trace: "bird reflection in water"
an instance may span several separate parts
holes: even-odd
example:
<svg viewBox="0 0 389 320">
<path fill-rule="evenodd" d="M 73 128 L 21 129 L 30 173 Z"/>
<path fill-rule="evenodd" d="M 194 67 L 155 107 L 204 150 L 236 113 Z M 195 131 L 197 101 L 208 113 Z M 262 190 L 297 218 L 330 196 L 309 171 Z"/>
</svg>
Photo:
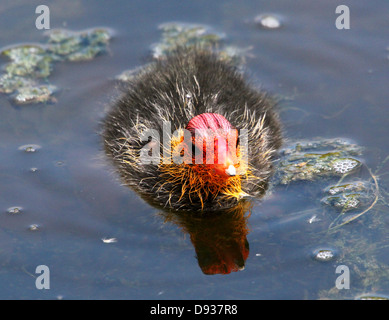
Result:
<svg viewBox="0 0 389 320">
<path fill-rule="evenodd" d="M 179 226 L 183 232 L 188 233 L 196 252 L 198 263 L 203 273 L 208 275 L 219 274 L 227 274 L 238 271 L 243 270 L 245 266 L 245 262 L 249 254 L 249 244 L 247 240 L 248 228 L 248 219 L 251 213 L 252 204 L 248 201 L 240 201 L 236 207 L 222 211 L 209 213 L 201 215 L 197 212 L 193 213 L 189 212 L 171 212 L 164 211 L 160 213 L 166 222 L 171 222 Z"/>
</svg>

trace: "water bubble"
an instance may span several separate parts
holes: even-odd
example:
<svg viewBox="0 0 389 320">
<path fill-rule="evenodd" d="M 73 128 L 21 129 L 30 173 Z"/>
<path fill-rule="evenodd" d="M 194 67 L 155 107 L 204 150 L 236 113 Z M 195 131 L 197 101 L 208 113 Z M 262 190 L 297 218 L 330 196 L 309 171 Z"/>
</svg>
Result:
<svg viewBox="0 0 389 320">
<path fill-rule="evenodd" d="M 15 215 L 13 214 L 18 214 L 22 213 L 22 208 L 20 207 L 18 207 L 14 206 L 16 207 L 11 207 L 7 209 L 7 212 L 10 214 Z"/>
<path fill-rule="evenodd" d="M 314 252 L 314 258 L 315 260 L 324 262 L 332 260 L 335 256 L 335 254 L 333 250 L 327 249 L 320 249 Z"/>
<path fill-rule="evenodd" d="M 28 228 L 29 231 L 38 231 L 40 230 L 40 226 L 37 224 L 31 224 Z"/>
<path fill-rule="evenodd" d="M 281 23 L 280 19 L 276 16 L 268 14 L 266 15 L 261 15 L 257 16 L 254 20 L 255 24 L 263 28 L 268 29 L 276 29 L 280 28 L 282 24 Z"/>
<path fill-rule="evenodd" d="M 101 240 L 105 243 L 109 244 L 112 243 L 116 243 L 117 241 L 117 239 L 115 238 L 102 238 Z"/>
<path fill-rule="evenodd" d="M 34 144 L 30 144 L 26 145 L 23 145 L 18 148 L 18 149 L 27 153 L 33 153 L 40 149 L 41 147 L 40 145 Z"/>
<path fill-rule="evenodd" d="M 350 158 L 344 158 L 342 159 L 338 159 L 332 162 L 332 166 L 333 170 L 337 173 L 343 173 L 341 174 L 347 173 L 359 166 L 360 162 L 354 159 Z"/>
</svg>

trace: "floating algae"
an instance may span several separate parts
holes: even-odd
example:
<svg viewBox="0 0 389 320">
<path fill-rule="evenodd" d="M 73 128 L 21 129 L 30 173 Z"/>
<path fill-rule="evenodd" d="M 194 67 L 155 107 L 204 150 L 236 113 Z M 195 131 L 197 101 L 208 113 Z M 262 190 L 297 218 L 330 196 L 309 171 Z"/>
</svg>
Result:
<svg viewBox="0 0 389 320">
<path fill-rule="evenodd" d="M 346 211 L 358 208 L 360 205 L 359 194 L 350 194 L 348 195 L 344 195 L 333 197 L 329 197 L 325 198 L 324 203 L 335 207 L 340 209 L 344 211 Z"/>
<path fill-rule="evenodd" d="M 326 198 L 321 199 L 323 203 L 330 206 L 343 212 L 349 211 L 355 209 L 360 209 L 363 207 L 367 207 L 371 200 L 372 196 L 372 184 L 367 181 L 355 181 L 345 184 L 341 185 L 337 185 L 328 187 L 327 194 Z"/>
<path fill-rule="evenodd" d="M 52 70 L 52 62 L 53 58 L 47 54 L 46 50 L 42 47 L 38 46 L 26 45 L 22 46 L 13 47 L 9 49 L 2 51 L 1 53 L 9 58 L 12 61 L 6 65 L 5 70 L 7 75 L 11 75 L 25 77 L 41 78 L 48 77 Z"/>
<path fill-rule="evenodd" d="M 362 154 L 361 147 L 346 140 L 336 139 L 321 139 L 311 142 L 304 141 L 291 144 L 283 149 L 280 154 L 280 160 L 277 166 L 273 183 L 283 185 L 297 184 L 297 195 L 301 195 L 301 199 L 306 199 L 310 194 L 317 203 L 318 194 L 322 206 L 317 206 L 312 210 L 316 213 L 309 221 L 316 219 L 319 213 L 326 216 L 321 219 L 321 223 L 329 223 L 322 232 L 317 232 L 317 227 L 311 231 L 310 241 L 324 243 L 326 247 L 337 248 L 335 257 L 327 250 L 319 250 L 314 253 L 315 260 L 324 261 L 336 261 L 336 265 L 343 265 L 349 267 L 351 280 L 351 290 L 341 290 L 335 285 L 330 289 L 324 289 L 319 292 L 319 298 L 326 299 L 337 299 L 342 298 L 353 299 L 358 296 L 369 299 L 381 298 L 380 292 L 386 292 L 389 285 L 389 267 L 384 258 L 388 248 L 388 231 L 386 214 L 388 210 L 387 191 L 378 184 L 379 178 L 388 180 L 386 173 L 378 174 L 384 164 L 389 161 L 389 157 L 385 158 L 382 165 L 374 172 L 358 159 Z M 359 221 L 352 225 L 350 223 Z"/>
<path fill-rule="evenodd" d="M 10 94 L 16 91 L 20 88 L 27 87 L 33 87 L 38 83 L 34 80 L 26 77 L 22 77 L 6 73 L 1 76 L 0 77 L 0 92 L 8 94 Z"/>
<path fill-rule="evenodd" d="M 162 30 L 162 37 L 160 41 L 152 47 L 153 58 L 158 59 L 162 58 L 177 49 L 177 47 L 184 46 L 199 46 L 212 49 L 215 44 L 219 44 L 225 38 L 224 34 L 216 32 L 209 27 L 204 25 L 196 24 L 174 23 L 164 23 L 159 26 L 159 29 Z"/>
<path fill-rule="evenodd" d="M 13 100 L 16 104 L 25 104 L 55 102 L 53 95 L 57 90 L 56 86 L 49 84 L 47 79 L 51 74 L 55 62 L 68 61 L 87 61 L 92 59 L 99 54 L 106 51 L 111 36 L 109 31 L 104 29 L 93 29 L 80 32 L 59 29 L 48 32 L 48 42 L 43 45 L 19 45 L 1 50 L 0 54 L 8 58 L 10 62 L 4 66 L 4 72 L 0 77 L 0 92 L 10 95 Z"/>
<path fill-rule="evenodd" d="M 319 177 L 328 176 L 339 176 L 353 172 L 360 167 L 361 162 L 353 157 L 361 154 L 362 148 L 345 140 L 337 139 L 325 139 L 311 142 L 300 142 L 283 149 L 280 154 L 281 158 L 277 170 L 277 176 L 279 184 L 288 184 L 293 181 L 304 180 L 314 180 Z"/>
<path fill-rule="evenodd" d="M 335 214 L 337 215 L 330 224 L 329 231 L 333 231 L 363 215 L 376 203 L 378 195 L 378 187 L 377 182 L 374 176 L 356 157 L 362 155 L 362 149 L 361 147 L 346 140 L 340 139 L 324 139 L 313 141 L 300 141 L 284 148 L 280 153 L 280 160 L 277 166 L 274 178 L 274 184 L 287 185 L 294 182 L 301 181 L 315 181 L 329 184 L 332 180 L 332 185 L 327 185 L 322 196 L 321 202 L 331 215 Z M 365 176 L 360 179 L 354 177 L 357 172 Z"/>
<path fill-rule="evenodd" d="M 35 103 L 56 102 L 56 99 L 51 95 L 58 90 L 55 86 L 51 85 L 39 85 L 32 87 L 24 87 L 18 88 L 17 92 L 14 96 L 14 102 L 20 105 L 25 104 Z"/>
<path fill-rule="evenodd" d="M 356 182 L 349 183 L 342 185 L 337 185 L 328 187 L 327 193 L 332 196 L 335 195 L 347 192 L 357 192 L 366 190 L 367 187 L 365 182 L 360 181 L 356 181 Z"/>
<path fill-rule="evenodd" d="M 99 54 L 106 51 L 108 45 L 110 40 L 110 35 L 108 31 L 104 29 L 97 29 L 81 32 L 74 32 L 67 30 L 57 29 L 49 33 L 49 44 L 48 51 L 56 60 L 81 61 L 87 61 L 92 59 Z"/>
<path fill-rule="evenodd" d="M 152 46 L 152 54 L 154 59 L 162 59 L 170 53 L 175 51 L 178 47 L 199 47 L 211 50 L 217 52 L 222 59 L 233 62 L 237 66 L 244 64 L 245 60 L 245 56 L 250 48 L 245 49 L 230 45 L 226 45 L 223 43 L 226 37 L 225 34 L 215 31 L 209 26 L 200 24 L 178 23 L 171 22 L 173 23 L 165 23 L 160 25 L 159 28 L 162 32 L 162 36 L 160 41 Z"/>
<path fill-rule="evenodd" d="M 347 224 L 355 220 L 371 210 L 375 206 L 379 199 L 379 188 L 377 178 L 369 169 L 370 179 L 360 182 L 352 183 L 344 187 L 344 191 L 340 191 L 336 196 L 331 196 L 324 199 L 324 203 L 331 205 L 341 213 L 333 220 L 329 227 L 329 231 L 334 231 Z M 335 185 L 335 189 L 339 188 Z"/>
<path fill-rule="evenodd" d="M 281 158 L 276 169 L 274 184 L 288 185 L 297 182 L 309 182 L 309 184 L 299 184 L 300 189 L 305 187 L 313 194 L 313 198 L 317 199 L 317 193 L 312 186 L 316 185 L 323 194 L 321 201 L 322 207 L 317 211 L 327 215 L 329 219 L 323 218 L 322 222 L 329 221 L 325 232 L 316 233 L 311 237 L 322 243 L 325 242 L 327 247 L 337 248 L 337 253 L 335 257 L 332 252 L 322 248 L 314 253 L 315 260 L 322 261 L 336 261 L 336 265 L 344 265 L 348 267 L 352 278 L 352 290 L 340 290 L 335 286 L 328 290 L 321 290 L 318 298 L 327 299 L 336 299 L 343 298 L 352 299 L 357 296 L 371 298 L 380 297 L 379 292 L 387 290 L 389 283 L 389 268 L 386 262 L 382 260 L 382 252 L 388 248 L 388 234 L 385 219 L 376 212 L 386 213 L 388 204 L 379 194 L 386 191 L 379 189 L 377 173 L 373 173 L 369 168 L 356 158 L 362 154 L 362 148 L 346 140 L 336 139 L 324 139 L 311 142 L 304 141 L 292 144 L 281 151 Z M 369 229 L 374 230 L 374 241 L 366 236 L 368 232 L 360 232 Z M 369 219 L 365 220 L 359 219 L 370 212 Z M 352 226 L 348 225 L 356 220 L 362 222 Z M 362 294 L 370 291 L 368 295 Z M 384 162 L 389 161 L 389 156 Z"/>
<path fill-rule="evenodd" d="M 151 52 L 153 60 L 163 60 L 168 55 L 176 50 L 180 47 L 199 47 L 217 52 L 219 56 L 222 60 L 229 61 L 240 68 L 245 62 L 245 58 L 248 54 L 246 53 L 252 48 L 240 48 L 233 46 L 229 46 L 222 44 L 225 38 L 224 34 L 216 31 L 207 25 L 197 24 L 171 22 L 159 25 L 159 29 L 163 32 L 160 41 L 151 46 Z M 126 70 L 114 78 L 122 82 L 127 82 L 132 80 L 139 72 L 145 68 L 133 68 L 135 69 Z"/>
</svg>

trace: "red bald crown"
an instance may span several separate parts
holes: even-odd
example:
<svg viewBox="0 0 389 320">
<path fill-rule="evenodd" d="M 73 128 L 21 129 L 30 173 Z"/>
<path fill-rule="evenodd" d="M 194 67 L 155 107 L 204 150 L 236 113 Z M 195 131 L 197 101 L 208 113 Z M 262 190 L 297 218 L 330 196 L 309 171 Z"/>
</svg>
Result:
<svg viewBox="0 0 389 320">
<path fill-rule="evenodd" d="M 193 134 L 195 133 L 195 130 L 206 129 L 210 129 L 214 131 L 221 129 L 226 129 L 224 130 L 232 129 L 233 127 L 227 119 L 223 116 L 219 114 L 211 113 L 204 113 L 199 115 L 198 115 L 191 119 L 188 124 L 186 128 L 188 130 Z"/>
<path fill-rule="evenodd" d="M 202 161 L 199 163 L 209 163 L 213 164 L 214 171 L 226 177 L 231 175 L 235 175 L 235 169 L 229 166 L 235 163 L 236 155 L 237 131 L 225 117 L 219 114 L 213 113 L 203 113 L 192 118 L 189 122 L 186 128 L 192 135 L 193 143 L 198 149 L 203 150 Z M 208 158 L 206 144 L 210 142 L 213 144 L 213 154 Z M 228 175 L 226 171 L 228 168 L 230 169 Z M 207 159 L 213 159 L 211 162 Z"/>
</svg>

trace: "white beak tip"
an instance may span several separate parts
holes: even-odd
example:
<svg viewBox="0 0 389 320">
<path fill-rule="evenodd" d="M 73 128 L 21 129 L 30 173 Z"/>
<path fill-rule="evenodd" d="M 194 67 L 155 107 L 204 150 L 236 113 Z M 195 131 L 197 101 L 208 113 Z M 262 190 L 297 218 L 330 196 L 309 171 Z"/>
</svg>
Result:
<svg viewBox="0 0 389 320">
<path fill-rule="evenodd" d="M 228 174 L 230 176 L 235 176 L 236 174 L 236 168 L 232 165 L 230 165 L 226 171 L 225 170 L 226 174 Z"/>
</svg>

